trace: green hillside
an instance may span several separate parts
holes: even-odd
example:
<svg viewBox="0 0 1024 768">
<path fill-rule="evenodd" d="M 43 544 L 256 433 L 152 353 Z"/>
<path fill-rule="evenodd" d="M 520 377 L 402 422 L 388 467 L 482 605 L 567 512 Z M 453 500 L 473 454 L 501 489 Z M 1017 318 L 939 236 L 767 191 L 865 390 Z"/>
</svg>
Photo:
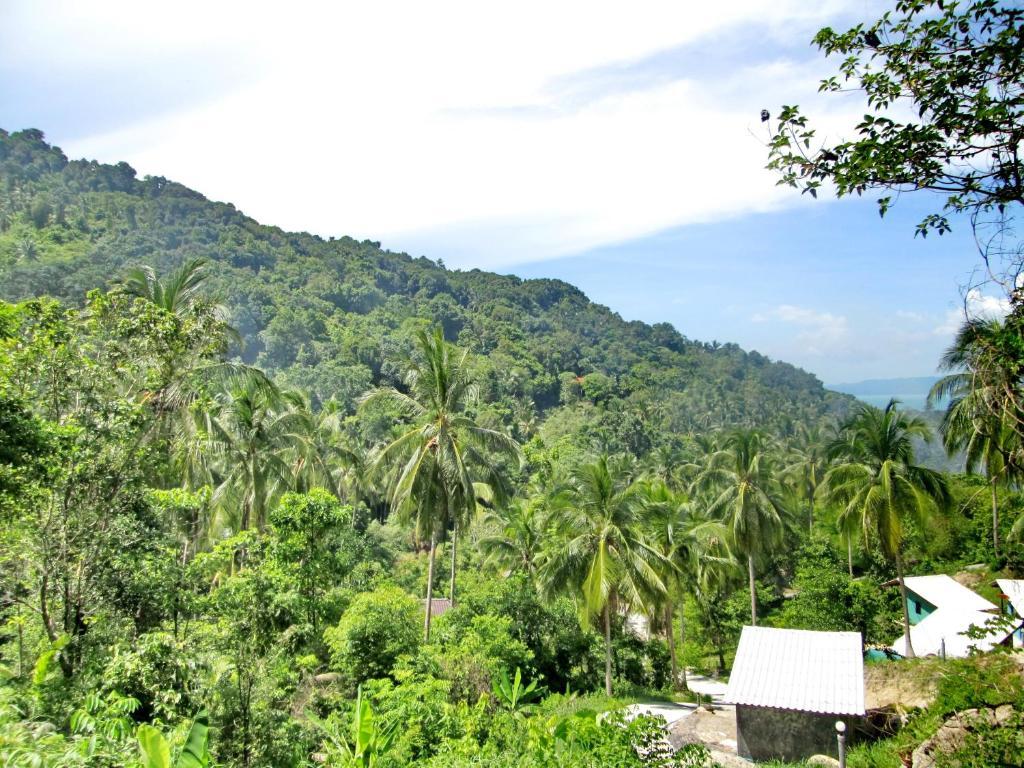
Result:
<svg viewBox="0 0 1024 768">
<path fill-rule="evenodd" d="M 271 372 L 280 381 L 304 388 L 317 404 L 333 397 L 352 409 L 355 398 L 373 384 L 395 382 L 399 372 L 389 362 L 402 354 L 416 328 L 441 323 L 447 338 L 476 353 L 491 418 L 511 428 L 518 439 L 527 438 L 546 421 L 552 434 L 580 430 L 607 447 L 642 454 L 666 436 L 727 425 L 755 425 L 786 433 L 791 423 L 813 421 L 851 399 L 825 390 L 813 375 L 730 344 L 713 346 L 686 338 L 669 325 L 628 322 L 568 284 L 554 280 L 526 280 L 475 270 L 450 270 L 430 260 L 384 250 L 375 242 L 286 232 L 254 221 L 230 204 L 209 201 L 199 193 L 161 177 L 138 178 L 130 166 L 71 160 L 34 129 L 9 134 L 0 130 L 0 299 L 16 300 L 45 293 L 79 305 L 89 289 L 108 285 L 132 265 L 149 264 L 161 272 L 193 256 L 210 259 L 211 287 L 243 338 L 240 357 Z"/>
</svg>

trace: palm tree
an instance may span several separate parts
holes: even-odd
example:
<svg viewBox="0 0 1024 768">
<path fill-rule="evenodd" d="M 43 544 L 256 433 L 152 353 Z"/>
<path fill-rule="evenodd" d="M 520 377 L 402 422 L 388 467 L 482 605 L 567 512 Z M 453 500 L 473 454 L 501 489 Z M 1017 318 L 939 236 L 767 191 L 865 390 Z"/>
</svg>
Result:
<svg viewBox="0 0 1024 768">
<path fill-rule="evenodd" d="M 830 455 L 837 463 L 825 476 L 826 497 L 841 506 L 840 527 L 846 529 L 855 523 L 860 527 L 865 546 L 874 533 L 884 555 L 895 562 L 903 606 L 903 616 L 908 656 L 913 657 L 902 551 L 906 525 L 912 519 L 923 525 L 932 511 L 948 509 L 951 499 L 946 479 L 941 473 L 915 464 L 912 438 L 932 439 L 927 423 L 916 417 L 910 417 L 899 410 L 897 401 L 891 399 L 884 410 L 862 403 L 843 425 L 843 436 L 830 447 Z"/>
<path fill-rule="evenodd" d="M 995 320 L 976 319 L 966 322 L 941 360 L 942 368 L 953 372 L 936 382 L 929 394 L 929 404 L 949 398 L 940 429 L 946 451 L 951 455 L 963 451 L 966 455 L 966 469 L 970 474 L 983 466 L 990 485 L 992 512 L 992 533 L 994 554 L 999 556 L 999 518 L 997 486 L 1008 484 L 1020 471 L 1021 436 L 1009 419 L 1003 396 L 1005 374 L 1000 372 L 994 381 L 987 359 L 998 346 L 1004 330 L 1002 322 Z"/>
<path fill-rule="evenodd" d="M 201 258 L 193 258 L 186 261 L 164 278 L 160 278 L 151 266 L 141 266 L 130 269 L 122 279 L 121 286 L 126 293 L 146 300 L 175 315 L 182 316 L 191 312 L 202 300 L 201 287 L 207 276 L 205 268 L 208 260 Z"/>
<path fill-rule="evenodd" d="M 536 558 L 542 543 L 545 525 L 545 515 L 539 504 L 534 502 L 517 501 L 489 510 L 484 516 L 482 521 L 486 532 L 477 543 L 487 561 L 496 565 L 506 573 L 523 572 L 532 579 L 536 574 Z"/>
<path fill-rule="evenodd" d="M 757 625 L 757 604 L 755 574 L 755 559 L 771 550 L 780 543 L 788 512 L 781 498 L 775 462 L 770 452 L 770 438 L 757 430 L 739 429 L 728 433 L 722 440 L 720 449 L 712 454 L 694 482 L 693 489 L 711 493 L 708 515 L 722 519 L 729 529 L 736 552 L 746 559 L 751 600 L 751 617 L 753 625 Z"/>
<path fill-rule="evenodd" d="M 345 466 L 349 453 L 343 442 L 345 435 L 343 423 L 344 408 L 333 398 L 324 403 L 320 410 L 314 415 L 308 402 L 304 400 L 301 407 L 307 414 L 309 433 L 300 444 L 303 449 L 296 453 L 294 469 L 294 484 L 297 491 L 306 492 L 314 487 L 324 488 L 340 500 L 346 500 L 347 495 L 344 491 Z"/>
<path fill-rule="evenodd" d="M 785 476 L 788 481 L 792 483 L 802 499 L 808 505 L 808 535 L 813 533 L 816 493 L 827 468 L 826 445 L 820 429 L 801 424 L 798 428 L 796 441 L 789 447 Z"/>
<path fill-rule="evenodd" d="M 506 434 L 479 425 L 469 413 L 478 396 L 467 365 L 467 353 L 460 353 L 445 341 L 438 327 L 431 334 L 421 330 L 417 335 L 417 348 L 405 377 L 406 393 L 393 388 L 375 389 L 364 396 L 363 405 L 378 403 L 390 405 L 411 421 L 411 425 L 399 436 L 381 449 L 373 465 L 379 471 L 392 463 L 398 466 L 389 495 L 392 508 L 402 517 L 415 520 L 417 535 L 430 540 L 426 612 L 424 634 L 429 639 L 434 561 L 438 535 L 452 527 L 452 546 L 450 600 L 455 603 L 457 535 L 476 511 L 479 483 L 487 484 L 493 504 L 500 506 L 505 503 L 511 492 L 506 469 L 491 457 L 498 454 L 513 460 L 518 459 L 518 444 Z"/>
<path fill-rule="evenodd" d="M 663 617 L 671 660 L 673 687 L 677 686 L 680 679 L 674 632 L 676 599 L 688 591 L 696 595 L 702 586 L 706 586 L 712 572 L 707 566 L 712 563 L 727 563 L 732 558 L 725 544 L 727 530 L 720 522 L 702 517 L 685 495 L 675 492 L 661 481 L 643 484 L 641 492 L 644 509 L 644 527 L 649 541 L 663 559 L 660 571 L 666 590 L 659 602 Z M 687 688 L 685 667 L 682 674 L 682 688 Z M 681 621 L 680 632 L 682 637 L 683 629 Z"/>
<path fill-rule="evenodd" d="M 570 473 L 569 480 L 552 515 L 552 530 L 543 553 L 540 567 L 543 590 L 548 596 L 567 590 L 576 600 L 582 624 L 589 625 L 600 615 L 603 620 L 605 651 L 605 691 L 610 697 L 612 676 L 611 611 L 621 600 L 626 606 L 643 609 L 651 596 L 665 594 L 666 587 L 661 575 L 665 560 L 644 538 L 642 505 L 637 486 L 628 483 L 623 474 L 612 468 L 607 456 L 602 456 L 594 462 L 582 465 Z"/>
<path fill-rule="evenodd" d="M 310 431 L 310 417 L 301 394 L 249 384 L 218 396 L 210 409 L 196 413 L 193 431 L 179 443 L 179 462 L 196 484 L 211 483 L 214 487 L 211 503 L 220 513 L 220 526 L 240 530 L 265 527 L 267 513 L 278 497 L 293 486 L 293 467 L 297 457 L 306 451 L 305 441 Z"/>
<path fill-rule="evenodd" d="M 201 292 L 207 276 L 205 259 L 191 259 L 165 277 L 161 277 L 149 266 L 130 269 L 119 286 L 124 293 L 150 303 L 175 317 L 183 340 L 161 362 L 161 373 L 157 384 L 147 380 L 139 383 L 128 393 L 147 403 L 155 415 L 149 439 L 156 443 L 170 443 L 189 431 L 190 408 L 201 399 L 218 397 L 230 391 L 262 389 L 267 397 L 276 397 L 276 389 L 264 372 L 256 368 L 223 359 L 230 343 L 239 340 L 239 334 L 224 319 L 224 308 L 206 300 Z"/>
</svg>

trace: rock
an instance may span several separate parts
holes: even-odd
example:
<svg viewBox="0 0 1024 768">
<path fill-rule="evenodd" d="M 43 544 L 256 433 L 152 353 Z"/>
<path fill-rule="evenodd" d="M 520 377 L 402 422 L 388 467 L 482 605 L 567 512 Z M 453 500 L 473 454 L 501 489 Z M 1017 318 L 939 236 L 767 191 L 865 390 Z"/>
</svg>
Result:
<svg viewBox="0 0 1024 768">
<path fill-rule="evenodd" d="M 937 763 L 937 757 L 954 752 L 963 746 L 968 733 L 975 729 L 978 725 L 984 724 L 988 726 L 1000 727 L 1006 725 L 1015 713 L 1013 706 L 1008 704 L 994 708 L 970 709 L 955 714 L 946 721 L 932 737 L 924 742 L 915 749 L 912 756 L 912 768 L 933 768 Z"/>
<path fill-rule="evenodd" d="M 1001 726 L 1014 715 L 1014 707 L 1008 703 L 995 708 L 995 724 Z"/>
<path fill-rule="evenodd" d="M 822 768 L 839 768 L 840 762 L 836 759 L 826 755 L 816 754 L 807 759 L 806 764 L 809 766 L 819 766 Z"/>
</svg>

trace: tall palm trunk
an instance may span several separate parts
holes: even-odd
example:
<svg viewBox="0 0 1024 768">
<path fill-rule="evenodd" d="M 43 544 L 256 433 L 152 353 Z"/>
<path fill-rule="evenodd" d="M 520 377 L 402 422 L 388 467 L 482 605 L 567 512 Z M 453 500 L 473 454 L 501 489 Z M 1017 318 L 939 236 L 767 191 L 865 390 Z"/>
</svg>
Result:
<svg viewBox="0 0 1024 768">
<path fill-rule="evenodd" d="M 680 625 L 679 642 L 680 648 L 683 648 L 685 653 L 685 609 L 680 618 Z M 687 667 L 685 663 L 681 667 L 682 675 L 682 690 L 688 691 Z"/>
<path fill-rule="evenodd" d="M 428 565 L 428 580 L 426 594 L 426 606 L 424 622 L 424 640 L 429 641 L 432 613 L 433 588 L 436 542 L 436 532 L 432 532 L 431 536 Z"/>
<path fill-rule="evenodd" d="M 999 535 L 998 531 L 999 525 L 998 509 L 996 483 L 996 477 L 992 477 L 990 482 L 991 486 L 992 517 L 993 521 L 993 542 L 994 554 L 998 559 L 999 553 Z"/>
<path fill-rule="evenodd" d="M 902 557 L 901 553 L 897 549 L 895 560 L 896 560 L 897 574 L 901 595 L 903 614 L 903 619 L 906 641 L 906 658 L 916 658 L 911 639 L 908 601 L 903 570 Z"/>
<path fill-rule="evenodd" d="M 668 600 L 665 607 L 665 613 L 666 631 L 671 664 L 672 680 L 672 686 L 673 690 L 678 690 L 679 678 L 679 674 L 673 624 L 674 624 L 673 607 L 671 600 Z"/>
<path fill-rule="evenodd" d="M 455 524 L 452 531 L 451 550 L 450 579 L 450 590 L 449 594 L 451 606 L 454 607 L 456 603 L 456 579 L 457 557 L 457 541 L 458 531 L 457 524 Z"/>
<path fill-rule="evenodd" d="M 612 697 L 612 654 L 611 637 L 610 614 L 610 600 L 607 600 L 604 607 L 604 623 L 605 645 L 605 690 L 608 697 Z"/>
<path fill-rule="evenodd" d="M 813 535 L 814 511 L 814 497 L 813 492 L 809 495 L 809 521 L 808 523 L 809 527 L 809 535 Z"/>
<path fill-rule="evenodd" d="M 848 535 L 847 538 L 848 569 L 849 576 L 852 580 L 854 578 L 852 556 L 852 537 Z"/>
<path fill-rule="evenodd" d="M 754 567 L 754 560 L 752 555 L 748 555 L 748 571 L 749 585 L 751 600 L 751 611 L 752 625 L 757 626 L 757 602 Z"/>
</svg>

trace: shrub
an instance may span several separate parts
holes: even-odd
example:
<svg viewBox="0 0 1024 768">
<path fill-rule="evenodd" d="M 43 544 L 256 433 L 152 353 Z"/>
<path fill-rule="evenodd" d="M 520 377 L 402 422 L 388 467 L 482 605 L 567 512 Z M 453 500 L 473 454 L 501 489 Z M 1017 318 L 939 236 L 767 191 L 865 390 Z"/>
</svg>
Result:
<svg viewBox="0 0 1024 768">
<path fill-rule="evenodd" d="M 148 721 L 155 718 L 171 721 L 190 716 L 199 708 L 197 685 L 197 666 L 191 653 L 169 633 L 152 633 L 139 636 L 131 648 L 116 647 L 103 673 L 104 690 L 135 698 L 140 704 L 134 715 L 141 721 Z"/>
<path fill-rule="evenodd" d="M 374 591 L 357 595 L 336 626 L 325 631 L 325 640 L 330 650 L 332 665 L 353 687 L 367 680 L 390 676 L 399 657 L 414 652 L 418 647 L 420 632 L 421 608 L 418 602 L 396 587 L 383 587 Z"/>
</svg>

